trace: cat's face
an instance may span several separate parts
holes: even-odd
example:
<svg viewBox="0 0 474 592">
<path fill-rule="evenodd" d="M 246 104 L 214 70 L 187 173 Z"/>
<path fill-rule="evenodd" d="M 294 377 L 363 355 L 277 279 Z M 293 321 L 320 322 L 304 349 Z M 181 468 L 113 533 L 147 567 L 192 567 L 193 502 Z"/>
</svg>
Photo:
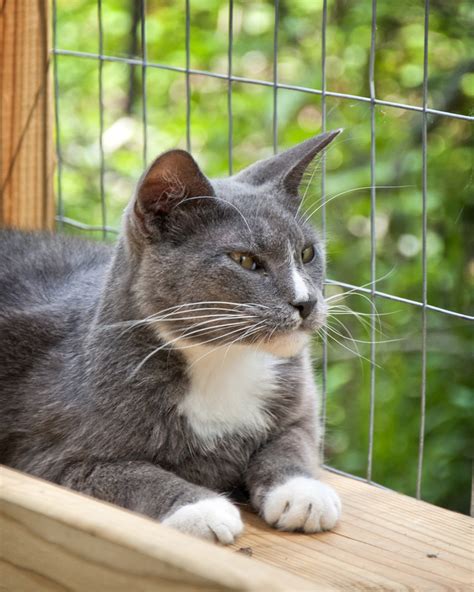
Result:
<svg viewBox="0 0 474 592">
<path fill-rule="evenodd" d="M 296 355 L 306 345 L 309 335 L 323 325 L 327 313 L 322 291 L 324 272 L 324 248 L 314 229 L 304 222 L 297 190 L 304 170 L 317 151 L 322 136 L 301 152 L 284 157 L 286 153 L 253 166 L 235 177 L 209 182 L 186 153 L 174 151 L 159 158 L 172 162 L 156 161 L 142 181 L 133 209 L 128 214 L 129 237 L 140 248 L 140 267 L 137 274 L 136 291 L 143 316 L 150 317 L 161 336 L 180 347 L 200 345 L 211 347 L 243 344 L 286 357 Z"/>
</svg>

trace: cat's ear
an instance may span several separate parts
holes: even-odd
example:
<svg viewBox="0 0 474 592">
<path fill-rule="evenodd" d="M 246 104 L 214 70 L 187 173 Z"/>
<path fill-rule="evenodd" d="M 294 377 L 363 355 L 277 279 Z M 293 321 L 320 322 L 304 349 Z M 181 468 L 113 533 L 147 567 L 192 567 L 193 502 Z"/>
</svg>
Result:
<svg viewBox="0 0 474 592">
<path fill-rule="evenodd" d="M 177 207 L 186 202 L 188 198 L 211 197 L 215 195 L 214 191 L 209 181 L 202 172 L 192 156 L 187 151 L 175 149 L 160 155 L 150 166 L 141 179 L 138 186 L 134 206 L 134 213 L 143 229 L 147 232 L 151 230 L 157 220 L 169 214 Z"/>
<path fill-rule="evenodd" d="M 285 190 L 292 195 L 297 195 L 300 183 L 307 168 L 314 158 L 319 153 L 341 133 L 342 129 L 332 131 L 323 133 L 307 140 L 287 150 L 267 159 L 258 162 L 248 167 L 236 175 L 237 180 L 255 185 L 276 184 L 284 187 Z"/>
</svg>

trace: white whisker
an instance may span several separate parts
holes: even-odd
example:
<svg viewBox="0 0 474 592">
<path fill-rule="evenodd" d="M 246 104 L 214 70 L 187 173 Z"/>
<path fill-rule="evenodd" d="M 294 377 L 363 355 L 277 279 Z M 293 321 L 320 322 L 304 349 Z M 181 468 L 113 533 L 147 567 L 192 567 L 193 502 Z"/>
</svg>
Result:
<svg viewBox="0 0 474 592">
<path fill-rule="evenodd" d="M 310 211 L 309 214 L 307 211 L 304 220 L 303 218 L 303 223 L 307 223 L 314 214 L 325 205 L 329 203 L 337 198 L 342 196 L 346 194 L 358 191 L 369 190 L 373 188 L 378 190 L 385 189 L 398 189 L 402 188 L 413 187 L 413 185 L 381 185 L 379 186 L 368 186 L 360 187 L 344 191 L 330 197 L 319 203 L 316 208 Z"/>
<path fill-rule="evenodd" d="M 170 316 L 175 313 L 171 313 L 162 317 L 153 315 L 141 320 L 133 321 L 130 326 L 122 331 L 121 335 L 139 326 L 146 325 L 151 325 L 161 323 L 184 321 L 202 318 L 206 318 L 217 321 L 231 319 L 238 320 L 255 318 L 255 315 L 242 315 L 238 314 L 232 315 L 213 314 L 205 315 L 199 315 L 191 317 L 179 317 Z"/>
<path fill-rule="evenodd" d="M 355 343 L 370 344 L 370 345 L 375 344 L 382 344 L 403 341 L 401 338 L 385 340 L 363 340 L 355 339 L 352 335 L 347 327 L 338 319 L 334 318 L 333 320 L 337 322 L 347 333 L 350 336 L 348 337 L 339 332 L 333 327 L 327 326 L 329 328 L 341 337 L 345 339 L 349 339 Z"/>
<path fill-rule="evenodd" d="M 236 210 L 243 220 L 246 225 L 248 229 L 250 234 L 252 235 L 252 231 L 245 217 L 240 210 L 236 205 L 222 198 L 215 196 L 202 196 L 198 197 L 189 197 L 185 198 L 176 204 L 173 209 L 177 208 L 181 204 L 189 201 L 207 199 L 224 202 L 225 204 L 230 206 Z"/>
<path fill-rule="evenodd" d="M 350 348 L 343 343 L 342 344 L 339 340 L 329 333 L 323 328 L 322 329 L 325 334 L 329 344 L 331 339 L 341 347 L 345 349 L 355 356 L 362 360 L 364 360 L 369 363 L 370 363 L 371 365 L 372 361 L 364 356 L 361 355 L 359 351 L 355 351 Z M 379 364 L 374 363 L 374 365 L 378 368 L 380 368 Z"/>
<path fill-rule="evenodd" d="M 134 376 L 148 360 L 160 351 L 180 341 L 185 340 L 196 334 L 203 333 L 204 331 L 211 332 L 227 327 L 239 325 L 247 325 L 247 322 L 241 321 L 243 322 L 230 323 L 211 328 L 206 327 L 195 330 L 181 335 L 164 343 L 149 354 L 144 358 L 131 374 L 130 377 Z M 205 341 L 177 347 L 176 349 L 181 350 L 204 345 L 208 343 L 214 342 L 219 339 L 224 339 L 231 335 L 243 330 L 245 327 L 240 326 L 232 331 L 231 331 L 222 336 L 218 336 Z"/>
</svg>

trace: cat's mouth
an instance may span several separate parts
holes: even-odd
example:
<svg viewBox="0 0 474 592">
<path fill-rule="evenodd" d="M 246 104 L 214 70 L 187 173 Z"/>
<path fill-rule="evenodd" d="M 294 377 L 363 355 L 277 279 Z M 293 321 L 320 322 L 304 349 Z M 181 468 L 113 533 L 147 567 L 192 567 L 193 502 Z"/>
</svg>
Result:
<svg viewBox="0 0 474 592">
<path fill-rule="evenodd" d="M 297 355 L 307 346 L 312 335 L 324 326 L 326 318 L 325 313 L 317 313 L 312 318 L 302 319 L 295 319 L 291 322 L 283 324 L 271 332 L 259 342 L 258 347 L 276 356 L 288 358 Z"/>
<path fill-rule="evenodd" d="M 310 338 L 310 334 L 300 329 L 295 329 L 295 330 L 274 335 L 269 339 L 263 339 L 257 346 L 259 350 L 265 351 L 277 357 L 288 358 L 298 355 L 308 344 Z"/>
</svg>

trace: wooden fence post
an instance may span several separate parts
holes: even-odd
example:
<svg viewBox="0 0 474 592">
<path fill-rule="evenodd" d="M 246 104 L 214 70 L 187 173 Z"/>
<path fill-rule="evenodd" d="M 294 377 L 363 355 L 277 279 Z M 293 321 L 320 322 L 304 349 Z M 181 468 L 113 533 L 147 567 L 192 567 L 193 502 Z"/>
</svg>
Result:
<svg viewBox="0 0 474 592">
<path fill-rule="evenodd" d="M 1 0 L 0 49 L 0 162 L 1 178 L 0 225 L 28 229 L 52 229 L 54 225 L 54 205 L 53 188 L 54 156 L 52 126 L 52 98 L 50 78 L 50 17 L 48 0 Z"/>
</svg>

